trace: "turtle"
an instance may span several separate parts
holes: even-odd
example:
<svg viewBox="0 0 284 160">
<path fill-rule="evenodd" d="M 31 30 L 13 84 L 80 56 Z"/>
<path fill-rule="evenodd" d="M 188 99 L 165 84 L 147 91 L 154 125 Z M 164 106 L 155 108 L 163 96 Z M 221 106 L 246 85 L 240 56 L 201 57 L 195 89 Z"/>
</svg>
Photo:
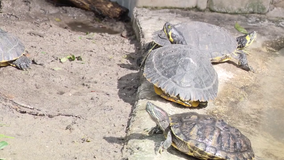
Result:
<svg viewBox="0 0 284 160">
<path fill-rule="evenodd" d="M 235 38 L 225 29 L 221 27 L 203 22 L 193 21 L 191 22 L 187 22 L 181 23 L 174 25 L 168 22 L 165 23 L 162 30 L 155 32 L 153 36 L 154 42 L 158 42 L 156 45 L 160 46 L 165 44 L 168 45 L 167 40 L 174 44 L 185 44 L 197 48 L 201 50 L 206 50 L 209 52 L 208 56 L 212 63 L 216 63 L 223 62 L 231 60 L 238 60 L 238 66 L 243 69 L 249 71 L 253 71 L 252 67 L 248 65 L 246 53 L 242 50 L 246 47 L 252 44 L 252 43 L 256 38 L 256 34 L 255 30 L 249 33 Z"/>
<path fill-rule="evenodd" d="M 186 112 L 178 114 L 169 115 L 166 111 L 161 108 L 150 102 L 147 102 L 146 106 L 146 110 L 150 116 L 153 121 L 158 125 L 152 129 L 148 134 L 158 133 L 162 132 L 166 138 L 160 145 L 156 150 L 160 153 L 169 148 L 171 145 L 178 150 L 186 154 L 200 159 L 221 160 L 250 160 L 254 159 L 254 154 L 250 140 L 246 136 L 242 134 L 240 130 L 228 124 L 223 120 L 217 119 L 209 115 L 199 114 L 195 112 Z"/>
<path fill-rule="evenodd" d="M 23 43 L 19 40 L 19 38 L 1 29 L 0 30 L 0 66 L 6 66 L 11 65 L 16 67 L 19 69 L 24 70 L 28 69 L 31 64 L 31 60 L 29 58 L 28 59 L 24 53 L 25 47 Z"/>
<path fill-rule="evenodd" d="M 145 62 L 143 74 L 148 81 L 154 85 L 155 93 L 163 98 L 168 100 L 182 105 L 186 107 L 206 107 L 209 100 L 213 100 L 217 97 L 218 87 L 218 76 L 210 61 L 207 57 L 205 51 L 201 51 L 197 49 L 191 48 L 189 45 L 175 44 L 165 46 L 161 47 L 154 50 L 152 52 L 148 57 Z"/>
</svg>

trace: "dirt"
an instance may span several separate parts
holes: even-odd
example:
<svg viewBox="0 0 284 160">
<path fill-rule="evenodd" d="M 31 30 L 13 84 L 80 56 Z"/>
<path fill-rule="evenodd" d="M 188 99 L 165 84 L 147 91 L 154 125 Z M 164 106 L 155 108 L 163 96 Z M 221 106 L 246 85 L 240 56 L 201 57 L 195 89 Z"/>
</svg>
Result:
<svg viewBox="0 0 284 160">
<path fill-rule="evenodd" d="M 0 116 L 0 133 L 15 138 L 0 138 L 10 144 L 0 151 L 0 159 L 11 160 L 17 160 L 30 159 L 34 160 L 49 159 L 64 159 L 68 160 L 75 159 L 81 160 L 100 159 L 122 159 L 121 153 L 128 124 L 128 120 L 135 101 L 135 96 L 139 83 L 138 68 L 135 63 L 140 51 L 139 43 L 136 39 L 130 23 L 124 22 L 118 22 L 108 19 L 101 21 L 96 20 L 93 13 L 70 7 L 57 7 L 43 0 L 2 0 L 2 13 L 0 13 L 1 29 L 6 31 L 18 37 L 26 46 L 25 54 L 34 61 L 30 69 L 25 72 L 11 66 L 0 67 L 0 105 L 1 109 Z M 71 54 L 79 58 L 72 61 L 60 61 Z"/>
</svg>

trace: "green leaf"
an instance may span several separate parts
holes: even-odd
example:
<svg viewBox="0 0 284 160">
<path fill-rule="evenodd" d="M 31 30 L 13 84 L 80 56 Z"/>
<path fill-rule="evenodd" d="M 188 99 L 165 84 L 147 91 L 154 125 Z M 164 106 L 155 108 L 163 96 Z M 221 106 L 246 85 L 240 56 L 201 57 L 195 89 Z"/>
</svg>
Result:
<svg viewBox="0 0 284 160">
<path fill-rule="evenodd" d="M 7 136 L 3 134 L 0 134 L 0 138 L 15 138 L 13 137 Z"/>
<path fill-rule="evenodd" d="M 234 27 L 235 27 L 236 30 L 242 33 L 247 34 L 248 34 L 247 30 L 242 27 L 236 22 Z"/>
<path fill-rule="evenodd" d="M 77 56 L 76 59 L 79 61 L 83 61 L 82 57 L 81 56 Z"/>
<path fill-rule="evenodd" d="M 61 19 L 59 18 L 55 18 L 56 23 L 57 22 L 61 22 Z"/>
<path fill-rule="evenodd" d="M 7 142 L 3 141 L 1 141 L 0 144 L 0 150 L 7 146 L 9 144 Z"/>
<path fill-rule="evenodd" d="M 66 57 L 64 57 L 60 59 L 60 62 L 63 63 L 67 61 L 69 59 Z"/>
<path fill-rule="evenodd" d="M 67 56 L 69 61 L 73 61 L 77 59 L 76 58 L 74 55 L 69 55 L 71 56 Z"/>
<path fill-rule="evenodd" d="M 63 69 L 59 67 L 54 67 L 53 70 L 55 71 Z"/>
<path fill-rule="evenodd" d="M 74 55 L 68 55 L 68 56 L 61 58 L 60 61 L 62 63 L 66 62 L 67 60 L 72 61 L 79 60 L 77 61 L 82 61 L 82 57 L 81 56 L 77 56 L 77 57 Z"/>
</svg>

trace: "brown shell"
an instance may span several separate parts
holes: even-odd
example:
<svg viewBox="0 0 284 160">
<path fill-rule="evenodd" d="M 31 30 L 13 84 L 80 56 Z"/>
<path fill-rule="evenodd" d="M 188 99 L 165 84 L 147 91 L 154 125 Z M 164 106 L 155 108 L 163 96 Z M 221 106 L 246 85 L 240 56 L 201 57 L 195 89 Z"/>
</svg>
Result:
<svg viewBox="0 0 284 160">
<path fill-rule="evenodd" d="M 245 136 L 237 129 L 229 125 L 222 120 L 218 120 L 210 116 L 206 115 L 201 115 L 194 112 L 187 113 L 177 114 L 170 116 L 170 122 L 171 130 L 173 135 L 173 146 L 179 150 L 187 154 L 198 158 L 205 159 L 243 159 L 250 160 L 254 158 L 254 153 L 252 149 L 250 140 Z"/>
</svg>

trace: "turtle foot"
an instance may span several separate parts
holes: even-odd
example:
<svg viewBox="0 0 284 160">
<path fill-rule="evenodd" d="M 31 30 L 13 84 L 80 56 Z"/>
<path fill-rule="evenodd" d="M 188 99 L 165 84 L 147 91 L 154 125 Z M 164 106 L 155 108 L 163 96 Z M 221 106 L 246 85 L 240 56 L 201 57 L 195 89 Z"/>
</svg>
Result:
<svg viewBox="0 0 284 160">
<path fill-rule="evenodd" d="M 17 60 L 12 63 L 14 65 L 18 68 L 22 70 L 28 70 L 26 69 L 30 68 L 31 63 L 32 63 L 30 59 L 25 56 L 22 56 L 17 59 Z"/>
</svg>

